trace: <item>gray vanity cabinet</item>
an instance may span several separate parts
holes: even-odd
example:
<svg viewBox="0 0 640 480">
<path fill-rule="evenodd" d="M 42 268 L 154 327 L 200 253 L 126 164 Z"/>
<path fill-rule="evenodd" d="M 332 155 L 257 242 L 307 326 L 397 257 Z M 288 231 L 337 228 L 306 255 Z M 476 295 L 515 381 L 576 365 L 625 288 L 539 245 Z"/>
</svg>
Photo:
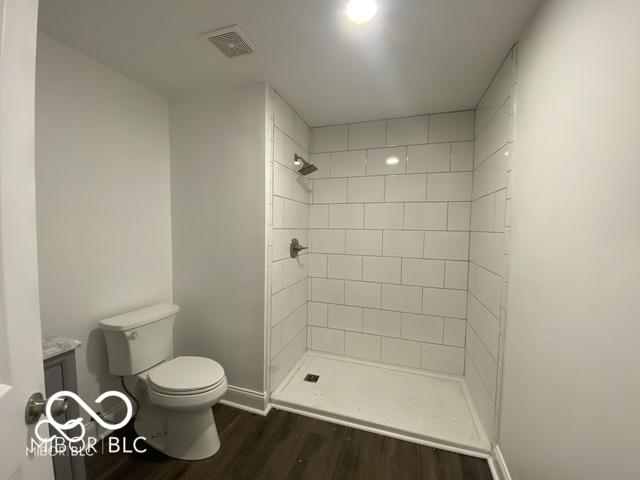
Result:
<svg viewBox="0 0 640 480">
<path fill-rule="evenodd" d="M 75 350 L 71 350 L 47 359 L 44 362 L 45 382 L 46 396 L 48 397 L 61 390 L 71 391 L 77 394 L 77 378 L 76 373 Z M 53 461 L 55 480 L 85 480 L 86 476 L 85 471 L 84 457 L 79 455 L 53 455 Z M 58 422 L 63 423 L 68 420 L 79 416 L 79 410 L 78 406 L 74 401 L 70 401 L 68 410 L 60 415 L 56 419 Z M 55 430 L 50 432 L 55 435 Z"/>
</svg>

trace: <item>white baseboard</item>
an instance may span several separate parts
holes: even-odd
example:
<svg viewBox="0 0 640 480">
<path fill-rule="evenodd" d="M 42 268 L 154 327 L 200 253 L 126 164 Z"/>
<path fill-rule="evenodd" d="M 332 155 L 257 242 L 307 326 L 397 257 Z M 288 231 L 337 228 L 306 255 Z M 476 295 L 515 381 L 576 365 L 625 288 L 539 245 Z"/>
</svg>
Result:
<svg viewBox="0 0 640 480">
<path fill-rule="evenodd" d="M 266 416 L 271 409 L 267 394 L 240 387 L 229 385 L 226 395 L 219 403 L 227 405 L 253 413 Z M 112 430 L 104 429 L 90 419 L 85 421 L 84 425 L 86 432 L 86 437 L 92 437 L 96 438 L 98 442 L 113 432 Z M 104 420 L 110 423 L 118 423 L 124 418 L 126 409 L 124 404 L 119 404 L 115 409 L 103 413 Z"/>
<path fill-rule="evenodd" d="M 267 394 L 239 387 L 229 385 L 228 390 L 225 396 L 219 403 L 260 415 L 265 416 L 269 413 L 271 406 L 268 400 Z M 105 429 L 99 426 L 96 422 L 90 419 L 84 421 L 84 425 L 86 433 L 84 437 L 94 437 L 99 442 L 113 432 L 113 430 Z M 119 404 L 117 407 L 110 411 L 103 413 L 102 418 L 106 421 L 114 424 L 120 422 L 125 416 L 126 409 L 124 404 Z"/>
<path fill-rule="evenodd" d="M 488 460 L 489 467 L 491 471 L 494 480 L 512 480 L 504 458 L 502 454 L 501 450 L 499 446 L 495 446 L 492 451 L 490 456 Z"/>
<path fill-rule="evenodd" d="M 227 392 L 223 398 L 219 402 L 219 403 L 260 415 L 265 416 L 269 413 L 271 406 L 266 392 L 259 392 L 241 387 L 229 385 Z"/>
</svg>

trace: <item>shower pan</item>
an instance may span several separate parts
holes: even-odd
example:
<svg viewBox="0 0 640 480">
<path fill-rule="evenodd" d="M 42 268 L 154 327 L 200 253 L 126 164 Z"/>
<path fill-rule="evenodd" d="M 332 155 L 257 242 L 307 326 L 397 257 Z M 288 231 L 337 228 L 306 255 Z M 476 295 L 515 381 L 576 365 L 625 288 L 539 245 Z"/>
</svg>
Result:
<svg viewBox="0 0 640 480">
<path fill-rule="evenodd" d="M 485 457 L 490 449 L 490 442 L 483 428 L 467 387 L 462 377 L 434 373 L 312 351 L 309 351 L 298 363 L 271 396 L 272 403 L 280 409 L 417 443 L 473 456 Z"/>
</svg>

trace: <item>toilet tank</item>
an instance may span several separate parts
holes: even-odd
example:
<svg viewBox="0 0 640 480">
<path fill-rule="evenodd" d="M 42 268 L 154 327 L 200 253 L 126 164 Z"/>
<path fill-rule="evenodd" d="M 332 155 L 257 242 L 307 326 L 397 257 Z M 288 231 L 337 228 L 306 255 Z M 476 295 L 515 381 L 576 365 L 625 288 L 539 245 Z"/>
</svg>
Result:
<svg viewBox="0 0 640 480">
<path fill-rule="evenodd" d="M 125 376 L 137 374 L 171 358 L 173 354 L 173 328 L 175 316 L 180 307 L 170 304 L 159 304 L 137 310 L 100 321 L 100 327 L 104 333 L 106 341 L 110 374 L 118 376 Z"/>
</svg>

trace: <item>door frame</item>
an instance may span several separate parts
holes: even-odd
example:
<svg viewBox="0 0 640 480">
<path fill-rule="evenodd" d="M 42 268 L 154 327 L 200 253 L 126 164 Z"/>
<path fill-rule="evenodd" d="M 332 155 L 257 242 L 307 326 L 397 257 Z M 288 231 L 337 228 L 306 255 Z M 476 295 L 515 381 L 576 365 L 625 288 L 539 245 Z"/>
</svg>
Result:
<svg viewBox="0 0 640 480">
<path fill-rule="evenodd" d="M 27 427 L 24 417 L 25 405 L 30 394 L 44 391 L 38 278 L 35 189 L 35 77 L 38 0 L 0 0 L 0 422 L 2 433 L 0 440 L 0 478 L 41 479 L 53 478 L 52 462 L 50 456 L 26 455 L 34 428 Z"/>
</svg>

